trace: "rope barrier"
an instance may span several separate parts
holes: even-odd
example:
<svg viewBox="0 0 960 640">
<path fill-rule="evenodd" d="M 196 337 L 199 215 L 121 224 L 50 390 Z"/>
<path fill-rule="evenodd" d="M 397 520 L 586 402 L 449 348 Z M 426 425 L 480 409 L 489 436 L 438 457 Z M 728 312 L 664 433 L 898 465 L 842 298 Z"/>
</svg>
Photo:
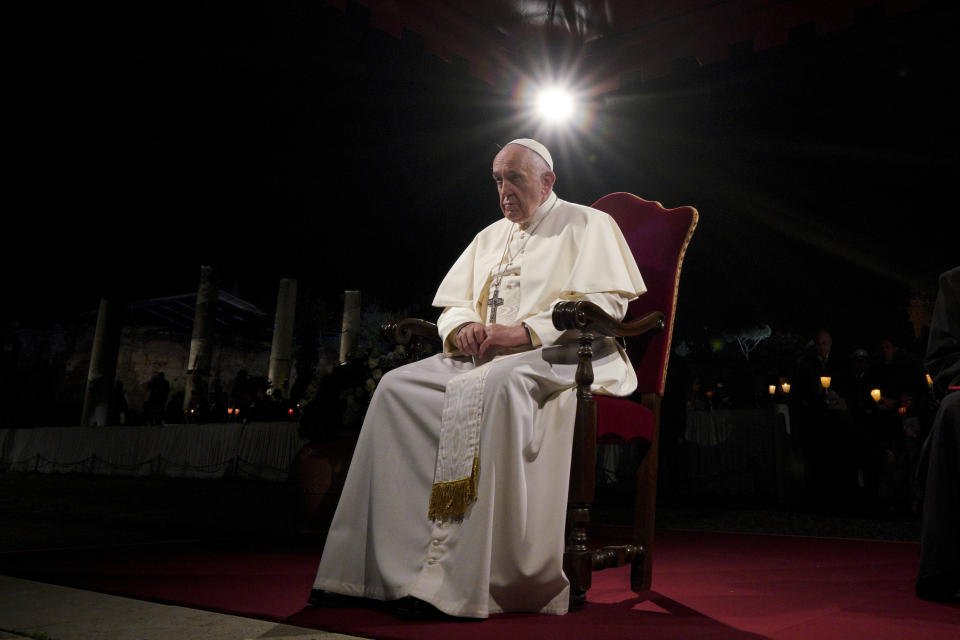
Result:
<svg viewBox="0 0 960 640">
<path fill-rule="evenodd" d="M 233 477 L 279 481 L 287 480 L 299 449 L 305 442 L 286 431 L 281 439 L 276 439 L 250 425 L 231 425 L 240 429 L 240 448 L 259 453 L 273 452 L 271 460 L 252 460 L 238 454 L 212 463 L 196 463 L 168 458 L 161 454 L 130 462 L 113 461 L 101 452 L 91 454 L 83 458 L 63 460 L 58 458 L 61 452 L 70 455 L 70 449 L 76 449 L 71 438 L 61 444 L 58 439 L 65 436 L 54 435 L 54 440 L 34 441 L 33 436 L 38 432 L 31 430 L 26 448 L 34 450 L 25 456 L 22 450 L 17 452 L 12 431 L 4 430 L 0 434 L 0 472 L 66 473 L 171 476 L 194 475 L 198 477 Z M 114 449 L 123 443 L 109 445 L 114 456 L 129 453 L 136 455 L 136 443 L 121 452 Z M 197 444 L 182 443 L 184 453 L 203 454 L 196 449 Z M 55 452 L 53 456 L 45 455 L 37 448 Z M 236 451 L 236 445 L 227 448 Z M 71 435 L 77 433 L 70 428 Z M 244 436 L 248 432 L 253 436 Z M 233 442 L 232 437 L 226 443 Z"/>
<path fill-rule="evenodd" d="M 22 471 L 32 463 L 33 471 L 38 472 L 42 466 L 56 471 L 63 470 L 71 471 L 78 467 L 83 468 L 85 473 L 94 473 L 94 469 L 108 469 L 112 471 L 134 471 L 149 465 L 153 471 L 152 475 L 165 475 L 163 469 L 170 468 L 184 471 L 207 474 L 216 473 L 224 469 L 229 469 L 231 473 L 224 473 L 224 477 L 239 477 L 258 478 L 266 476 L 276 477 L 281 476 L 285 477 L 290 471 L 289 467 L 280 467 L 265 463 L 256 462 L 237 456 L 220 462 L 198 465 L 177 462 L 165 458 L 161 455 L 135 463 L 117 463 L 101 458 L 94 454 L 82 459 L 70 462 L 63 462 L 50 459 L 38 453 L 26 460 L 12 462 L 8 469 Z"/>
</svg>

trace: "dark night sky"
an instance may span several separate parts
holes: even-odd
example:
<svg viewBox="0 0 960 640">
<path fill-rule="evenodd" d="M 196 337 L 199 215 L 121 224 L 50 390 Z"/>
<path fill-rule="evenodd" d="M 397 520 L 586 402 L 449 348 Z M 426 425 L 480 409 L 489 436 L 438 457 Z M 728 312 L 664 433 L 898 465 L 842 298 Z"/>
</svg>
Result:
<svg viewBox="0 0 960 640">
<path fill-rule="evenodd" d="M 202 3 L 106 3 L 94 8 L 55 3 L 3 10 L 4 141 L 4 269 L 9 291 L 4 315 L 35 323 L 95 306 L 103 294 L 134 300 L 193 291 L 201 263 L 216 266 L 223 287 L 271 311 L 279 278 L 288 276 L 333 301 L 343 289 L 358 288 L 387 305 L 427 305 L 440 278 L 474 233 L 500 215 L 488 168 L 497 144 L 531 132 L 517 124 L 509 97 L 441 60 L 406 50 L 399 39 L 351 24 L 340 11 L 323 3 L 264 3 L 217 9 Z M 855 339 L 895 320 L 911 289 L 934 288 L 937 274 L 960 262 L 952 188 L 957 183 L 956 104 L 948 95 L 957 78 L 951 59 L 958 12 L 942 3 L 933 8 L 735 59 L 621 89 L 598 99 L 593 124 L 571 140 L 547 135 L 557 161 L 559 196 L 586 204 L 611 191 L 627 190 L 670 206 L 692 204 L 702 212 L 681 287 L 680 328 L 732 328 L 760 322 L 805 333 L 824 322 Z"/>
</svg>

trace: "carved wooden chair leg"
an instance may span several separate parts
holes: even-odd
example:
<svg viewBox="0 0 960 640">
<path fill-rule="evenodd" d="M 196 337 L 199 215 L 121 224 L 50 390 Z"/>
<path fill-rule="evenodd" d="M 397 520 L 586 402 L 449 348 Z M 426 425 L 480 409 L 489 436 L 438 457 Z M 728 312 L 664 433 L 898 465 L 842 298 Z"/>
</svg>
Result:
<svg viewBox="0 0 960 640">
<path fill-rule="evenodd" d="M 572 504 L 568 507 L 567 520 L 568 535 L 563 560 L 563 568 L 570 582 L 570 589 L 569 610 L 574 611 L 584 608 L 587 593 L 592 583 L 593 555 L 587 544 L 586 526 L 589 521 L 589 506 L 585 504 Z"/>
<path fill-rule="evenodd" d="M 596 424 L 596 405 L 590 387 L 594 379 L 592 364 L 593 352 L 592 348 L 593 334 L 585 331 L 579 338 L 578 357 L 578 368 L 576 373 L 577 403 L 568 495 L 568 517 L 567 528 L 568 536 L 564 561 L 564 569 L 571 583 L 570 610 L 582 609 L 586 599 L 586 593 L 592 582 L 593 557 L 588 545 L 586 526 L 590 519 L 589 510 L 595 494 Z"/>
<path fill-rule="evenodd" d="M 647 576 L 649 575 L 646 549 L 641 545 L 637 545 L 637 552 L 631 563 L 631 590 L 637 593 L 648 590 L 650 586 Z"/>
<path fill-rule="evenodd" d="M 631 590 L 637 593 L 650 590 L 652 582 L 652 554 L 655 532 L 656 491 L 659 457 L 659 432 L 656 426 L 648 450 L 642 457 L 636 473 L 636 487 L 634 511 L 634 542 L 645 550 L 639 563 L 632 566 L 631 573 Z M 661 397 L 656 394 L 642 394 L 642 404 L 653 412 L 656 425 L 659 425 L 661 406 Z"/>
</svg>

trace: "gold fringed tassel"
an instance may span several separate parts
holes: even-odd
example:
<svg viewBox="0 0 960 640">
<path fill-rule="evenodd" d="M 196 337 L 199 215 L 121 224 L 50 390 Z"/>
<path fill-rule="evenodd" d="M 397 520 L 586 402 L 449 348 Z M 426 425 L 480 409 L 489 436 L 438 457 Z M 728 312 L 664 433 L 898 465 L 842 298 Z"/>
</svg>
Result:
<svg viewBox="0 0 960 640">
<path fill-rule="evenodd" d="M 471 476 L 452 481 L 434 483 L 432 487 L 428 513 L 428 518 L 433 521 L 444 521 L 464 518 L 467 509 L 477 498 L 477 482 L 479 471 L 479 457 L 474 457 L 473 462 Z"/>
</svg>

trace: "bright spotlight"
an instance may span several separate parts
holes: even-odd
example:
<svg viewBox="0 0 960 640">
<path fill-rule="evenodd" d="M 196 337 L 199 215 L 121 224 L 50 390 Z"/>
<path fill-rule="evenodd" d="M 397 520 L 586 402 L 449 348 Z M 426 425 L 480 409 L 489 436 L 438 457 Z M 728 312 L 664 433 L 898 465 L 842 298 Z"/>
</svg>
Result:
<svg viewBox="0 0 960 640">
<path fill-rule="evenodd" d="M 549 121 L 556 122 L 561 122 L 567 119 L 573 114 L 574 108 L 574 104 L 572 96 L 563 89 L 556 88 L 552 88 L 541 91 L 538 95 L 536 101 L 537 110 L 541 117 Z"/>
</svg>

